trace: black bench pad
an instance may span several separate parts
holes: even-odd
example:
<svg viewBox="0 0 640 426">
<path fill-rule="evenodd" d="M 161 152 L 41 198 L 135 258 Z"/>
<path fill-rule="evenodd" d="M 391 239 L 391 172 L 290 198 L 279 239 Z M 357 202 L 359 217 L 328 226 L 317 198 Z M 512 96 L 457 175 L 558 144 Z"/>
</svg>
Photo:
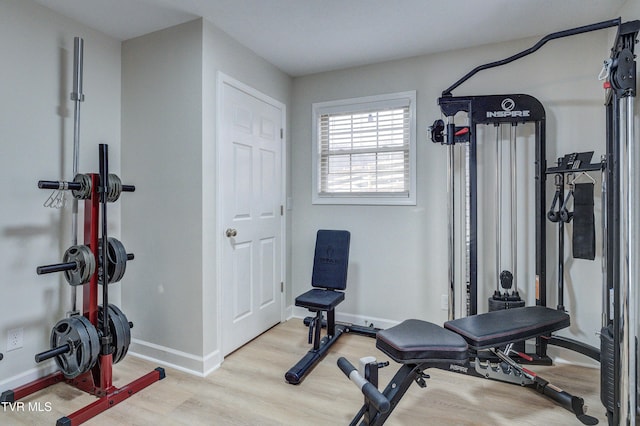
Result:
<svg viewBox="0 0 640 426">
<path fill-rule="evenodd" d="M 307 308 L 311 310 L 318 310 L 327 311 L 332 309 L 345 299 L 345 295 L 343 292 L 330 290 L 317 289 L 313 289 L 295 298 L 295 305 Z"/>
<path fill-rule="evenodd" d="M 468 359 L 467 344 L 462 337 L 435 324 L 419 320 L 409 319 L 393 327 L 377 332 L 376 343 L 377 348 L 399 363 L 421 363 L 429 361 L 434 362 L 448 362 L 463 363 Z"/>
<path fill-rule="evenodd" d="M 506 345 L 510 343 L 529 339 L 568 327 L 571 319 L 567 313 L 543 306 L 531 306 L 495 311 L 445 322 L 444 327 L 462 336 L 472 349 L 482 349 Z"/>
</svg>

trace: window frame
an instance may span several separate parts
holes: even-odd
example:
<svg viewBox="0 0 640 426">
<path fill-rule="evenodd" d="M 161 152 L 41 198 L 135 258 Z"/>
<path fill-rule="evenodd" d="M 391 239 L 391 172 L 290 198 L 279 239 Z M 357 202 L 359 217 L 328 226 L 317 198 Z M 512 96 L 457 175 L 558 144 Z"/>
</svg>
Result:
<svg viewBox="0 0 640 426">
<path fill-rule="evenodd" d="M 417 205 L 416 196 L 416 90 L 377 95 L 313 103 L 312 108 L 312 204 L 365 205 L 406 205 L 413 206 Z M 403 107 L 408 105 L 409 121 L 409 158 L 408 162 L 409 172 L 409 184 L 408 193 L 395 194 L 391 193 L 356 193 L 352 192 L 320 193 L 321 170 L 320 137 L 320 117 L 325 114 L 346 112 L 350 113 L 367 112 L 375 108 L 379 110 L 394 107 Z"/>
</svg>

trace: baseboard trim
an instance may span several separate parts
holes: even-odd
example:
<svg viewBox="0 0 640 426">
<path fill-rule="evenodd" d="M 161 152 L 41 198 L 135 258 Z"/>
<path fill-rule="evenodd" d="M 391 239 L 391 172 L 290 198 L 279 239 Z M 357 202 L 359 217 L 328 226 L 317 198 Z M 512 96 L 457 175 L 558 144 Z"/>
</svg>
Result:
<svg viewBox="0 0 640 426">
<path fill-rule="evenodd" d="M 51 360 L 51 361 L 42 363 L 38 366 L 4 380 L 0 381 L 0 393 L 6 390 L 12 390 L 19 387 L 54 373 L 59 370 L 55 361 Z"/>
<path fill-rule="evenodd" d="M 221 354 L 217 350 L 203 357 L 137 339 L 132 339 L 128 354 L 152 362 L 200 377 L 205 377 L 220 367 L 222 360 Z"/>
</svg>

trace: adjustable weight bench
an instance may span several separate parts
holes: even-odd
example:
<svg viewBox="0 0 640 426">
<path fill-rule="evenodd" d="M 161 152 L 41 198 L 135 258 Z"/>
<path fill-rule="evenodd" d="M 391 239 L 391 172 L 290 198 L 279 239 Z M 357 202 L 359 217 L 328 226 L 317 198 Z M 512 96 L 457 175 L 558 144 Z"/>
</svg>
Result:
<svg viewBox="0 0 640 426">
<path fill-rule="evenodd" d="M 595 425 L 599 420 L 585 414 L 584 399 L 572 395 L 551 384 L 533 372 L 521 366 L 510 357 L 513 343 L 551 334 L 570 325 L 569 315 L 564 312 L 541 306 L 533 306 L 501 310 L 454 320 L 446 322 L 443 328 L 432 323 L 414 319 L 406 320 L 389 329 L 377 332 L 376 347 L 402 366 L 381 393 L 377 386 L 378 369 L 389 363 L 378 363 L 373 359 L 364 358 L 363 374 L 344 358 L 338 359 L 338 367 L 363 391 L 365 402 L 350 424 L 355 425 L 362 419 L 361 425 L 382 425 L 414 381 L 421 387 L 426 387 L 427 369 L 434 368 L 531 387 L 552 399 L 573 413 L 583 424 Z M 477 351 L 489 352 L 497 362 L 481 361 Z"/>
<path fill-rule="evenodd" d="M 295 300 L 295 305 L 306 308 L 316 315 L 305 318 L 304 323 L 309 326 L 308 342 L 314 346 L 292 367 L 285 374 L 285 380 L 291 384 L 299 384 L 304 378 L 323 357 L 344 332 L 353 332 L 371 337 L 375 337 L 377 329 L 370 327 L 364 327 L 351 324 L 337 323 L 335 319 L 335 307 L 345 299 L 350 242 L 350 232 L 342 230 L 317 230 L 311 283 L 313 288 L 299 296 Z M 326 328 L 326 335 L 322 338 L 321 331 L 322 327 Z"/>
</svg>

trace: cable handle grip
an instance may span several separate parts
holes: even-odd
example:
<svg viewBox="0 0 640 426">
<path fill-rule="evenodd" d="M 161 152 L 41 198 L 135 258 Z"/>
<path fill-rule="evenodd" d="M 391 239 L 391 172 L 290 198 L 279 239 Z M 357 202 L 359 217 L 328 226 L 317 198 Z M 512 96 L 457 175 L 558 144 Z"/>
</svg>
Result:
<svg viewBox="0 0 640 426">
<path fill-rule="evenodd" d="M 378 389 L 362 376 L 352 364 L 345 357 L 340 357 L 337 362 L 338 366 L 345 375 L 358 387 L 368 400 L 376 409 L 382 413 L 388 412 L 390 408 L 390 403 L 387 397 L 381 393 Z"/>
<path fill-rule="evenodd" d="M 35 355 L 35 361 L 38 363 L 68 352 L 71 350 L 71 346 L 68 344 L 63 345 L 44 352 Z"/>
</svg>

